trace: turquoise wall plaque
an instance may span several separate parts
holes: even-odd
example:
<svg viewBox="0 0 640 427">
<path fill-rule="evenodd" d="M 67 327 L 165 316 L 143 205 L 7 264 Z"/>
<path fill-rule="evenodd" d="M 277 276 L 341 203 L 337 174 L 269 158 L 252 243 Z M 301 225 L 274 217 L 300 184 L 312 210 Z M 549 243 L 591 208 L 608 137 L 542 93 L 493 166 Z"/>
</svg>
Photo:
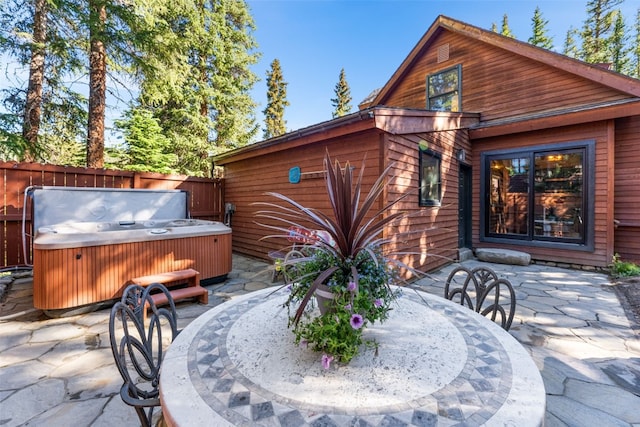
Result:
<svg viewBox="0 0 640 427">
<path fill-rule="evenodd" d="M 295 166 L 297 167 L 294 167 L 290 168 L 289 173 L 289 182 L 293 184 L 296 184 L 300 182 L 301 175 L 301 171 L 300 167 Z"/>
</svg>

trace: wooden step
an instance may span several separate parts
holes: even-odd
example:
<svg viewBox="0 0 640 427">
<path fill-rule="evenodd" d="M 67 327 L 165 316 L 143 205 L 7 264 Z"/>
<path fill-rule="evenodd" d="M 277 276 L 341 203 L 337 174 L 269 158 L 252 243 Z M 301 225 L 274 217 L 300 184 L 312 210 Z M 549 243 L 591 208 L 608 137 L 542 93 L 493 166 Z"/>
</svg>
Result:
<svg viewBox="0 0 640 427">
<path fill-rule="evenodd" d="M 130 283 L 134 283 L 143 286 L 147 286 L 153 283 L 159 283 L 167 285 L 178 284 L 186 283 L 190 286 L 199 286 L 199 272 L 193 269 L 184 269 L 186 270 L 181 270 L 144 276 L 130 279 Z"/>
<path fill-rule="evenodd" d="M 198 285 L 199 286 L 188 287 L 170 290 L 170 293 L 175 302 L 176 301 L 194 297 L 198 297 L 199 302 L 203 304 L 208 304 L 208 290 Z M 168 302 L 166 295 L 162 293 L 150 295 L 156 306 L 167 304 Z"/>
<path fill-rule="evenodd" d="M 148 286 L 154 283 L 159 283 L 165 285 L 169 290 L 174 302 L 190 298 L 197 297 L 199 302 L 203 304 L 208 304 L 208 290 L 200 285 L 200 276 L 199 272 L 193 269 L 186 269 L 175 271 L 161 273 L 133 278 L 128 282 L 143 286 Z M 150 295 L 156 306 L 167 304 L 168 302 L 167 296 L 163 293 Z M 173 287 L 185 284 L 188 286 L 182 288 L 172 289 Z M 148 304 L 143 314 L 146 320 L 146 311 L 150 308 Z"/>
</svg>

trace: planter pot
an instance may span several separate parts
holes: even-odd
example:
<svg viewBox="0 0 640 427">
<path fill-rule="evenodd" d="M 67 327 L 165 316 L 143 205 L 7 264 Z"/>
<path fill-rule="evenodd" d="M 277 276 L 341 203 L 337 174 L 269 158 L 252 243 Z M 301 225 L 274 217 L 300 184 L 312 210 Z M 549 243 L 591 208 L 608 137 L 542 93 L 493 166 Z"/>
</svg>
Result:
<svg viewBox="0 0 640 427">
<path fill-rule="evenodd" d="M 335 297 L 334 293 L 330 291 L 329 287 L 321 283 L 316 289 L 315 293 L 315 297 L 318 304 L 318 307 L 322 315 L 335 311 L 334 301 Z"/>
</svg>

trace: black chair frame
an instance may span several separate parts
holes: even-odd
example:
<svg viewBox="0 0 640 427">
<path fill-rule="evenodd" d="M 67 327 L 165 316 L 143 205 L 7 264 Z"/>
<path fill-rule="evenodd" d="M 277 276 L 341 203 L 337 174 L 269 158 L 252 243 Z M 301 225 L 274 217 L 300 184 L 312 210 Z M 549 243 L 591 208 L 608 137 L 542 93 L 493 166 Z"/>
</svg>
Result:
<svg viewBox="0 0 640 427">
<path fill-rule="evenodd" d="M 161 363 L 164 355 L 163 330 L 170 333 L 171 343 L 178 334 L 175 304 L 167 288 L 161 284 L 155 283 L 148 286 L 131 285 L 126 288 L 121 299 L 112 307 L 109 325 L 111 347 L 116 364 L 124 382 L 120 390 L 120 396 L 126 404 L 135 408 L 142 426 L 151 427 L 155 407 L 160 407 L 159 392 L 159 380 Z M 151 293 L 163 292 L 168 300 L 168 305 L 158 308 L 151 297 Z M 145 310 L 151 311 L 145 326 Z M 133 378 L 136 373 L 139 378 Z M 121 336 L 117 333 L 122 330 Z"/>
<path fill-rule="evenodd" d="M 468 308 L 486 317 L 499 324 L 504 329 L 509 331 L 516 311 L 516 301 L 515 292 L 512 285 L 508 280 L 498 277 L 494 271 L 486 267 L 480 267 L 470 270 L 461 266 L 454 269 L 449 275 L 445 284 L 444 297 Z M 506 293 L 507 302 L 502 304 L 501 297 Z M 462 284 L 456 281 L 456 276 L 462 276 Z"/>
</svg>

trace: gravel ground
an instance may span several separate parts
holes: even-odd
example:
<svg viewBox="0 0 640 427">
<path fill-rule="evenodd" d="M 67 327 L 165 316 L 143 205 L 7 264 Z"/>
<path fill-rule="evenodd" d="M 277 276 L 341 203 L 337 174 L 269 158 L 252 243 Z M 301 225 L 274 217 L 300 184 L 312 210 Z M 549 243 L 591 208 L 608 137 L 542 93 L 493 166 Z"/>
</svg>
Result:
<svg viewBox="0 0 640 427">
<path fill-rule="evenodd" d="M 640 277 L 634 277 L 617 279 L 614 283 L 614 289 L 624 309 L 626 314 L 633 326 L 636 333 L 640 334 Z"/>
</svg>

